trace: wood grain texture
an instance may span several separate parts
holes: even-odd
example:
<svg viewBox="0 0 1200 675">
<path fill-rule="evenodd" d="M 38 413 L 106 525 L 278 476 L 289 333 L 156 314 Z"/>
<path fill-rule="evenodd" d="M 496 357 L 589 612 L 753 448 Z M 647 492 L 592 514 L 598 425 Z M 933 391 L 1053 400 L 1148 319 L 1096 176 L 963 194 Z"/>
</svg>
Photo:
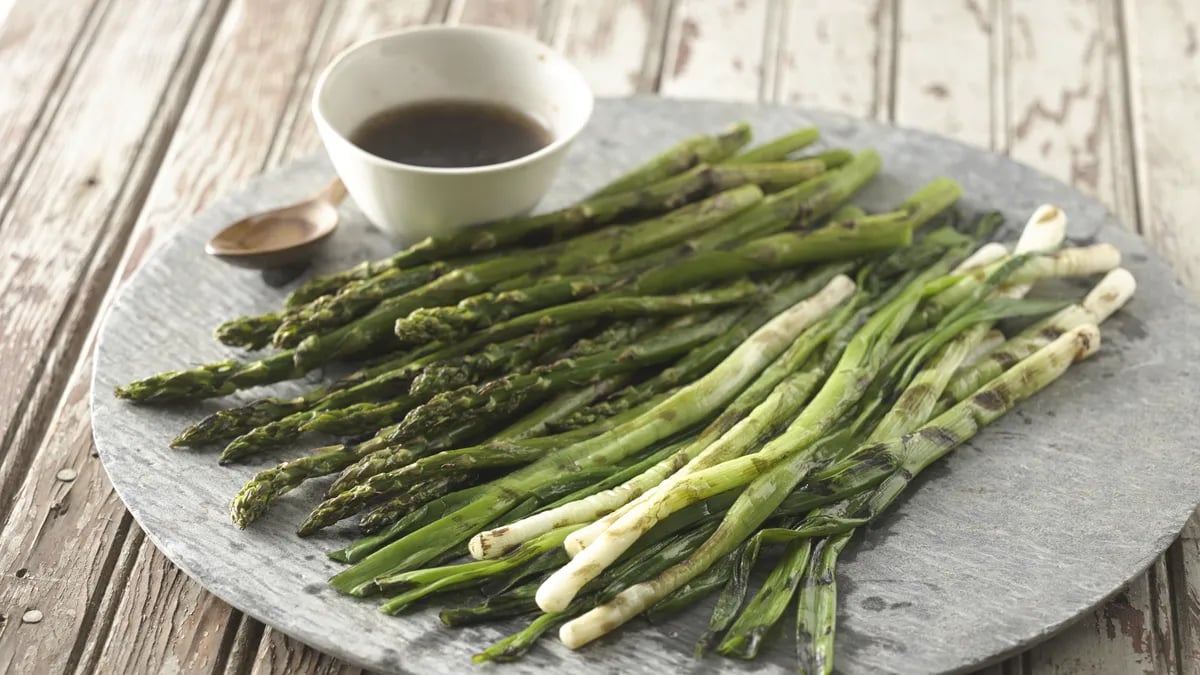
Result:
<svg viewBox="0 0 1200 675">
<path fill-rule="evenodd" d="M 1175 592 L 1171 574 L 1172 558 L 1169 551 L 1158 558 L 1146 573 L 1147 585 L 1150 592 L 1151 647 L 1155 650 L 1152 656 L 1154 666 L 1159 673 L 1185 673 L 1194 671 L 1182 670 L 1180 663 L 1180 632 L 1179 619 L 1175 612 L 1173 597 Z"/>
<path fill-rule="evenodd" d="M 771 99 L 784 103 L 824 108 L 878 120 L 889 120 L 892 95 L 893 59 L 893 37 L 895 6 L 892 0 L 813 0 L 784 3 L 780 23 L 783 28 L 776 59 L 778 66 Z"/>
<path fill-rule="evenodd" d="M 651 0 L 563 0 L 553 35 L 553 45 L 562 51 L 582 73 L 597 96 L 621 96 L 656 91 L 663 58 L 663 48 L 670 3 Z"/>
<path fill-rule="evenodd" d="M 1117 13 L 1109 0 L 1073 0 L 1069 2 L 1044 3 L 1039 0 L 1011 0 L 1008 88 L 1009 153 L 1014 158 L 1030 164 L 1099 199 L 1129 225 L 1135 221 L 1132 178 L 1128 168 L 1131 162 L 1123 93 L 1125 88 L 1120 61 L 1120 45 L 1114 28 Z"/>
<path fill-rule="evenodd" d="M 318 651 L 284 635 L 277 631 L 268 628 L 260 644 L 251 672 L 255 675 L 357 675 L 365 671 Z"/>
<path fill-rule="evenodd" d="M 0 71 L 0 196 L 0 205 L 7 203 L 10 193 L 9 182 L 24 158 L 33 156 L 40 140 L 53 118 L 64 91 L 69 88 L 79 63 L 87 51 L 107 2 L 71 0 L 23 0 L 11 6 L 0 24 L 0 61 L 6 65 Z"/>
<path fill-rule="evenodd" d="M 224 6 L 219 3 L 185 2 L 166 9 L 159 3 L 132 0 L 117 2 L 105 12 L 88 57 L 68 92 L 5 218 L 6 254 L 0 264 L 4 326 L 0 342 L 5 380 L 21 385 L 4 389 L 3 423 L 5 460 L 0 466 L 0 500 L 6 517 L 0 537 L 0 614 L 19 617 L 28 608 L 43 612 L 41 623 L 0 622 L 0 668 L 17 672 L 70 668 L 80 657 L 85 637 L 107 587 L 129 523 L 106 480 L 91 447 L 87 400 L 90 364 L 71 370 L 96 316 L 96 308 L 144 195 L 139 186 L 153 175 Z M 63 467 L 77 471 L 72 482 L 55 478 Z M 113 116 L 112 100 L 123 100 L 123 115 Z M 142 86 L 130 91 L 128 78 L 136 78 Z"/>
<path fill-rule="evenodd" d="M 502 28 L 537 38 L 544 37 L 546 32 L 553 23 L 552 14 L 554 6 L 550 0 L 454 0 L 450 5 L 446 23 L 482 25 Z"/>
<path fill-rule="evenodd" d="M 769 0 L 678 0 L 674 3 L 666 38 L 663 68 L 659 91 L 664 96 L 686 98 L 705 98 L 721 100 L 760 100 L 767 92 L 765 45 L 775 43 L 768 33 L 778 28 L 778 22 L 767 21 L 772 8 Z"/>
<path fill-rule="evenodd" d="M 1194 187 L 1200 172 L 1200 154 L 1196 150 L 1200 136 L 1195 123 L 1200 117 L 1200 7 L 1192 0 L 1156 0 L 1152 2 L 1124 2 L 1122 14 L 1127 22 L 1126 34 L 1132 78 L 1132 109 L 1137 151 L 1137 166 L 1143 233 L 1176 268 L 1185 284 L 1194 291 L 1200 291 L 1200 229 L 1196 227 L 1195 216 L 1200 210 L 1200 195 Z"/>
<path fill-rule="evenodd" d="M 196 1 L 167 9 L 156 3 L 123 2 L 106 12 L 90 58 L 77 75 L 78 84 L 63 97 L 56 120 L 40 144 L 41 150 L 1 217 L 5 254 L 0 263 L 0 352 L 16 355 L 0 362 L 0 377 L 14 385 L 0 390 L 0 440 L 6 449 L 6 461 L 0 465 L 0 509 L 8 503 L 45 427 L 53 399 L 59 396 L 112 270 L 108 267 L 126 241 L 135 212 L 145 195 L 138 187 L 153 174 L 178 116 L 179 104 L 191 85 L 198 58 L 193 48 L 205 44 L 220 5 L 200 11 L 204 4 Z M 123 100 L 123 114 L 113 115 L 112 100 Z M 140 39 L 147 33 L 158 33 L 162 39 L 150 43 Z M 142 86 L 130 90 L 129 78 L 140 79 Z M 141 49 L 122 48 L 133 41 L 142 43 Z"/>
<path fill-rule="evenodd" d="M 111 564 L 104 582 L 106 588 L 111 588 L 115 592 L 97 592 L 92 599 L 94 613 L 90 620 L 81 623 L 73 651 L 76 655 L 69 660 L 74 665 L 63 672 L 88 673 L 93 672 L 103 646 L 107 640 L 113 617 L 122 601 L 124 588 L 144 537 L 129 514 L 123 512 L 119 520 L 123 526 L 115 538 L 108 554 Z"/>
<path fill-rule="evenodd" d="M 43 654 L 77 642 L 80 661 L 156 670 L 157 666 L 207 661 L 212 632 L 220 633 L 230 610 L 190 582 L 137 535 L 135 548 L 120 551 L 130 523 L 98 465 L 91 446 L 86 394 L 92 364 L 87 357 L 76 366 L 69 389 L 30 470 L 0 544 L 5 574 L 23 570 L 54 570 L 54 583 L 26 584 L 24 603 L 40 602 L 62 608 L 61 630 L 43 621 L 37 634 L 13 625 L 0 636 L 17 641 L 22 648 L 11 655 L 53 665 Z M 299 60 L 272 31 L 285 27 L 302 49 L 311 30 L 312 4 L 297 11 L 257 2 L 229 9 L 214 47 L 215 57 L 204 70 L 134 236 L 122 262 L 120 278 L 126 277 L 144 256 L 159 229 L 167 232 L 202 201 L 207 190 L 220 189 L 260 169 L 263 159 L 249 157 L 250 139 L 261 138 L 261 147 L 269 143 L 282 106 L 272 109 L 272 95 L 281 100 L 291 91 L 291 77 L 279 77 Z M 63 465 L 77 467 L 80 476 L 66 489 L 55 483 L 54 476 Z M 142 642 L 127 637 L 144 631 L 144 622 L 160 628 L 162 640 Z M 274 115 L 263 134 L 254 125 L 263 115 Z M 246 60 L 245 53 L 258 53 L 261 61 Z M 119 15 L 114 20 L 128 22 L 130 17 Z"/>
<path fill-rule="evenodd" d="M 118 673 L 163 672 L 214 672 L 223 658 L 221 646 L 229 629 L 230 607 L 187 578 L 138 533 L 130 539 L 129 549 L 134 559 L 130 562 L 128 575 L 124 577 L 124 587 L 106 630 L 107 636 L 94 660 L 87 660 L 81 672 Z"/>
<path fill-rule="evenodd" d="M 903 2 L 899 4 L 897 17 L 896 74 L 894 120 L 897 124 L 928 130 L 979 146 L 994 149 L 992 123 L 991 42 L 994 22 L 986 0 L 934 0 L 930 2 Z"/>
<path fill-rule="evenodd" d="M 113 582 L 121 547 L 132 522 L 112 488 L 93 449 L 87 407 L 88 371 L 78 372 L 78 381 L 63 400 L 64 413 L 57 416 L 45 443 L 50 452 L 39 455 L 12 507 L 13 520 L 0 534 L 0 613 L 7 619 L 0 623 L 0 670 L 7 672 L 36 672 L 40 668 L 66 670 L 78 656 L 82 636 L 92 629 L 100 607 Z M 22 613 L 35 609 L 43 613 L 43 622 L 33 625 L 21 623 Z M 62 468 L 74 468 L 77 477 L 70 484 L 54 479 Z"/>
<path fill-rule="evenodd" d="M 1178 542 L 1173 546 L 1170 556 L 1174 563 L 1169 580 L 1172 586 L 1172 607 L 1177 624 L 1177 637 L 1178 673 L 1194 673 L 1200 671 L 1200 517 L 1193 517 L 1185 528 Z"/>
<path fill-rule="evenodd" d="M 223 665 L 223 672 L 242 674 L 251 672 L 264 634 L 264 626 L 251 618 L 241 614 L 236 621 L 230 622 L 233 635 L 228 647 L 228 655 Z"/>
<path fill-rule="evenodd" d="M 294 156 L 292 146 L 297 140 L 311 144 L 311 151 L 315 151 L 320 144 L 311 114 L 312 91 L 322 70 L 339 52 L 352 44 L 354 40 L 344 44 L 334 42 L 333 30 L 343 12 L 347 10 L 346 2 L 327 2 L 321 4 L 315 18 L 312 30 L 307 37 L 307 44 L 298 63 L 294 64 L 293 79 L 284 110 L 275 127 L 264 167 L 276 166 Z M 371 3 L 350 3 L 350 8 Z M 336 43 L 337 51 L 330 50 Z"/>
<path fill-rule="evenodd" d="M 1020 657 L 1015 657 L 1002 663 L 996 664 L 974 672 L 972 675 L 1023 675 L 1022 670 L 1022 665 Z"/>
</svg>

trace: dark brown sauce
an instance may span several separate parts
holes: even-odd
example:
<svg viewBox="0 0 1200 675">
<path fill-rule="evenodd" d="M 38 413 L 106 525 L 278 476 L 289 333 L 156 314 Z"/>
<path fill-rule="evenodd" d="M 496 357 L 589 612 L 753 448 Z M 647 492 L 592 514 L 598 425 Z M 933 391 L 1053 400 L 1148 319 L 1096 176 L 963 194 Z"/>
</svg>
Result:
<svg viewBox="0 0 1200 675">
<path fill-rule="evenodd" d="M 366 152 L 391 161 L 427 167 L 454 168 L 482 166 L 510 161 L 532 153 L 548 145 L 552 139 L 550 132 L 538 121 L 524 112 L 502 104 L 454 100 L 442 100 L 405 105 L 386 110 L 370 118 L 351 134 L 351 141 Z"/>
</svg>

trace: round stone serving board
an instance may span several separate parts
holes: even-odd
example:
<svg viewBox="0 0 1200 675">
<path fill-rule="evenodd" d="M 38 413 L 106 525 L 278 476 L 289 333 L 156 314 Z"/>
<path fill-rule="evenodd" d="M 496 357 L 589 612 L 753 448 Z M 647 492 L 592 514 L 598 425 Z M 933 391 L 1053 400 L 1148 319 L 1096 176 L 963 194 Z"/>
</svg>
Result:
<svg viewBox="0 0 1200 675">
<path fill-rule="evenodd" d="M 821 127 L 824 147 L 877 148 L 884 171 L 856 200 L 869 209 L 885 209 L 931 178 L 945 174 L 963 183 L 966 207 L 1003 209 L 1010 239 L 1036 206 L 1049 201 L 1067 210 L 1074 242 L 1109 241 L 1120 247 L 1140 286 L 1134 301 L 1104 325 L 1102 352 L 926 471 L 893 510 L 850 544 L 838 573 L 840 600 L 836 663 L 841 673 L 968 671 L 1038 641 L 1106 598 L 1147 566 L 1174 538 L 1200 498 L 1200 423 L 1194 414 L 1200 364 L 1200 314 L 1165 265 L 1096 202 L 1024 166 L 943 138 L 816 111 L 726 103 L 632 99 L 601 102 L 542 208 L 564 205 L 679 138 L 746 119 L 762 140 L 811 123 Z M 292 533 L 324 485 L 312 485 L 281 498 L 269 516 L 242 532 L 227 519 L 228 500 L 254 472 L 324 441 L 277 451 L 248 465 L 218 467 L 214 450 L 170 450 L 167 443 L 182 427 L 231 400 L 176 407 L 135 406 L 112 398 L 113 387 L 144 375 L 235 355 L 209 337 L 223 318 L 276 309 L 287 288 L 270 288 L 257 273 L 231 268 L 203 254 L 202 242 L 224 225 L 248 214 L 309 196 L 331 177 L 331 168 L 315 157 L 264 176 L 206 209 L 157 250 L 121 294 L 104 324 L 94 374 L 92 408 L 96 446 L 119 494 L 151 539 L 172 561 L 209 590 L 252 616 L 322 650 L 379 672 L 471 673 L 470 655 L 521 624 L 443 629 L 431 609 L 392 619 L 376 612 L 376 603 L 341 597 L 323 582 L 341 567 L 323 556 L 353 535 L 349 526 L 304 540 Z M 795 672 L 790 623 L 759 660 L 749 665 L 713 657 L 695 662 L 690 653 L 709 616 L 705 605 L 657 626 L 641 621 L 576 653 L 548 637 L 520 663 L 495 667 L 496 672 L 646 673 Z M 395 249 L 349 205 L 341 228 L 317 266 L 320 272 L 336 269 Z M 1077 283 L 1064 290 L 1079 296 L 1088 284 Z M 298 392 L 298 382 L 271 389 Z"/>
</svg>

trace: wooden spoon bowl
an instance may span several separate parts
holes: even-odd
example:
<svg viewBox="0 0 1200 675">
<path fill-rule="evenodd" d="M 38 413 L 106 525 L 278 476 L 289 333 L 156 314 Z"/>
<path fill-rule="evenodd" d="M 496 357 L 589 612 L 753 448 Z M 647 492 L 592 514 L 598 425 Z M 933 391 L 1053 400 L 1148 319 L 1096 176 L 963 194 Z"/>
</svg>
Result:
<svg viewBox="0 0 1200 675">
<path fill-rule="evenodd" d="M 346 190 L 340 179 L 335 179 L 331 184 L 311 199 L 300 203 L 248 217 L 229 225 L 208 241 L 205 247 L 206 252 L 232 265 L 256 269 L 290 267 L 309 261 L 321 246 L 335 231 L 339 222 L 338 205 L 345 198 Z"/>
</svg>

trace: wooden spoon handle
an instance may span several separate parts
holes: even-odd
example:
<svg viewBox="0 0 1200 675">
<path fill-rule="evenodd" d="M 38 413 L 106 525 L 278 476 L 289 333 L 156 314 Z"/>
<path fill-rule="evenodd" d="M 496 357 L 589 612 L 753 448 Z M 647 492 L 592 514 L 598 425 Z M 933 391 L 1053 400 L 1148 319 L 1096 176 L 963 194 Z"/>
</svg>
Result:
<svg viewBox="0 0 1200 675">
<path fill-rule="evenodd" d="M 325 201 L 337 207 L 343 201 L 347 194 L 346 187 L 340 178 L 336 178 L 316 196 L 320 199 Z"/>
</svg>

